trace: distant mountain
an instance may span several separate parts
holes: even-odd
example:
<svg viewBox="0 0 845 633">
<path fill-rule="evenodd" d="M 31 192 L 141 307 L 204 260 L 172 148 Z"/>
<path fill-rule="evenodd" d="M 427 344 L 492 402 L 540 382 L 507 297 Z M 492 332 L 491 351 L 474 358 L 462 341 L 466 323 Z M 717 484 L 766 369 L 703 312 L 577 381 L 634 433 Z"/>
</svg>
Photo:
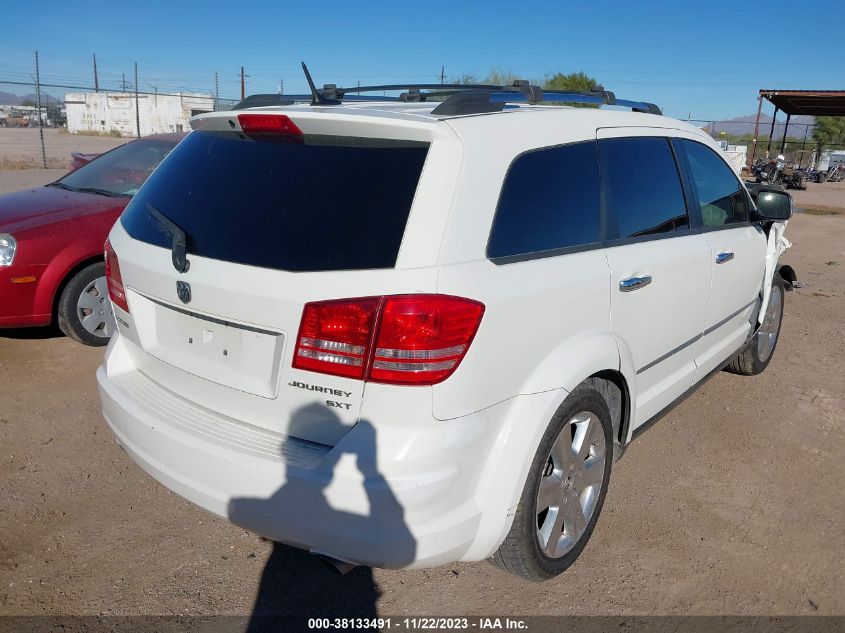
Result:
<svg viewBox="0 0 845 633">
<path fill-rule="evenodd" d="M 716 122 L 711 129 L 717 132 L 723 131 L 727 134 L 752 137 L 754 133 L 756 114 L 737 117 L 723 121 Z M 789 137 L 803 138 L 806 129 L 808 141 L 812 136 L 813 128 L 806 125 L 814 123 L 814 116 L 796 115 L 791 118 L 788 130 Z M 771 129 L 772 116 L 765 114 L 761 114 L 760 125 L 758 133 L 760 137 L 767 137 Z M 778 113 L 778 121 L 775 125 L 773 135 L 775 139 L 782 137 L 784 130 L 785 117 L 784 113 Z"/>
<path fill-rule="evenodd" d="M 35 104 L 37 100 L 37 96 L 33 93 L 22 96 L 0 91 L 0 105 L 20 105 L 25 101 L 30 101 Z M 62 103 L 64 100 L 42 92 L 41 95 L 42 105 L 49 105 Z"/>
</svg>

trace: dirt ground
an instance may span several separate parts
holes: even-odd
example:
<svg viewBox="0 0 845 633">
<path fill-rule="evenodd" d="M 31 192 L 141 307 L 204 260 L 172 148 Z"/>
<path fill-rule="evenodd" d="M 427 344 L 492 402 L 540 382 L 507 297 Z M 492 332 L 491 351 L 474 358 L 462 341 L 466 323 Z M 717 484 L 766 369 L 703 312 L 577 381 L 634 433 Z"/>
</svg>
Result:
<svg viewBox="0 0 845 633">
<path fill-rule="evenodd" d="M 577 563 L 559 579 L 540 584 L 525 583 L 481 562 L 419 571 L 357 570 L 340 577 L 309 555 L 265 541 L 191 505 L 144 474 L 118 447 L 100 415 L 94 375 L 103 350 L 82 347 L 50 330 L 0 334 L 0 614 L 250 614 L 257 599 L 268 612 L 326 614 L 376 613 L 380 615 L 517 614 L 654 614 L 845 615 L 845 379 L 845 273 L 845 215 L 819 216 L 797 215 L 786 232 L 795 245 L 783 258 L 809 286 L 788 294 L 781 341 L 768 371 L 752 379 L 720 373 L 635 443 L 614 468 L 609 493 L 594 536 Z M 829 205 L 845 209 L 845 183 L 813 186 Z"/>
<path fill-rule="evenodd" d="M 58 129 L 46 128 L 44 134 L 46 155 L 49 168 L 63 168 L 70 164 L 71 152 L 94 153 L 102 153 L 127 142 L 132 139 L 100 136 L 75 135 L 63 133 Z M 17 169 L 42 166 L 42 162 L 39 132 L 38 128 L 0 128 L 0 170 L 12 168 Z"/>
<path fill-rule="evenodd" d="M 28 169 L 24 170 L 0 170 L 0 195 L 22 189 L 39 186 L 56 180 L 68 172 L 66 169 Z"/>
<path fill-rule="evenodd" d="M 845 194 L 845 182 L 839 182 L 837 183 L 807 183 L 807 189 L 803 191 L 789 191 L 795 199 L 798 206 L 808 208 L 826 209 L 835 210 L 841 210 L 844 204 L 843 197 Z"/>
</svg>

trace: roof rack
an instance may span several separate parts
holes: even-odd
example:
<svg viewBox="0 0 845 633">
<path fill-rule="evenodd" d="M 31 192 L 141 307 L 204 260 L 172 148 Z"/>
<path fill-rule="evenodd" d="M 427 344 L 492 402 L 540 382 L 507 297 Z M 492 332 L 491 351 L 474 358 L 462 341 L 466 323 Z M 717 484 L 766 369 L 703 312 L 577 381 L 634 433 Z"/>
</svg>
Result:
<svg viewBox="0 0 845 633">
<path fill-rule="evenodd" d="M 424 102 L 431 98 L 441 99 L 440 103 L 432 110 L 432 114 L 450 116 L 502 111 L 510 103 L 583 103 L 601 105 L 613 105 L 631 108 L 633 111 L 660 115 L 663 111 L 655 104 L 647 102 L 617 99 L 614 93 L 600 87 L 586 92 L 568 92 L 556 90 L 545 90 L 524 80 L 517 80 L 509 85 L 471 84 L 391 84 L 349 87 L 339 87 L 334 84 L 325 84 L 321 90 L 316 87 L 306 65 L 301 63 L 310 89 L 311 95 L 288 95 L 266 94 L 251 95 L 236 105 L 233 109 L 286 105 L 310 101 L 312 106 L 332 106 L 355 101 Z M 397 96 L 362 96 L 362 93 L 383 92 L 403 91 Z"/>
</svg>

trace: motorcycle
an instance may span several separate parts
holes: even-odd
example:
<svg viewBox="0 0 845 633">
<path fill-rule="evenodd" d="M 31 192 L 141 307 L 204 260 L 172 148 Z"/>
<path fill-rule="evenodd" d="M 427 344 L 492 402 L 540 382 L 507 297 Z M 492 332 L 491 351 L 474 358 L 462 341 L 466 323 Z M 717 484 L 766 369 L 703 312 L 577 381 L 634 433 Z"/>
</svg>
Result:
<svg viewBox="0 0 845 633">
<path fill-rule="evenodd" d="M 756 183 L 774 184 L 777 174 L 777 161 L 774 160 L 766 161 L 762 159 L 758 159 L 752 167 L 752 174 L 754 177 Z"/>
<path fill-rule="evenodd" d="M 789 189 L 807 190 L 806 177 L 802 171 L 788 167 L 784 167 L 779 170 L 775 184 L 780 184 Z"/>
<path fill-rule="evenodd" d="M 806 189 L 806 175 L 804 171 L 795 169 L 788 167 L 784 155 L 778 155 L 776 159 L 769 160 L 768 162 L 761 160 L 751 169 L 757 183 L 761 183 L 781 185 L 788 189 L 798 189 L 802 190 Z"/>
<path fill-rule="evenodd" d="M 845 164 L 839 162 L 839 164 L 830 168 L 827 175 L 826 181 L 831 182 L 840 182 L 845 180 Z"/>
</svg>

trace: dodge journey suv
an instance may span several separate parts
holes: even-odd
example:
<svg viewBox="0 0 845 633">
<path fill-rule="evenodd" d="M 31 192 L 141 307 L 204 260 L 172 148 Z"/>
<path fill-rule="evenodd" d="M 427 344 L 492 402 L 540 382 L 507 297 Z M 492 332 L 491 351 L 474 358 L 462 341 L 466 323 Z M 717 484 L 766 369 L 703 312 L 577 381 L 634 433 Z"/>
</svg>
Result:
<svg viewBox="0 0 845 633">
<path fill-rule="evenodd" d="M 514 86 L 463 88 L 433 103 L 415 89 L 394 100 L 354 98 L 331 86 L 314 91 L 312 104 L 245 102 L 240 109 L 195 116 L 193 130 L 164 160 L 128 205 L 106 243 L 106 269 L 117 329 L 97 374 L 105 417 L 123 449 L 152 477 L 202 507 L 265 537 L 341 561 L 384 567 L 417 567 L 486 559 L 523 578 L 538 580 L 558 575 L 580 555 L 598 520 L 615 460 L 639 434 L 721 368 L 749 376 L 764 371 L 775 351 L 791 269 L 777 267 L 792 206 L 790 196 L 771 187 L 749 193 L 712 139 L 693 126 L 664 117 L 650 104 L 617 100 L 611 93 L 549 94 L 517 82 Z M 581 108 L 542 104 L 592 100 L 605 107 Z"/>
</svg>

